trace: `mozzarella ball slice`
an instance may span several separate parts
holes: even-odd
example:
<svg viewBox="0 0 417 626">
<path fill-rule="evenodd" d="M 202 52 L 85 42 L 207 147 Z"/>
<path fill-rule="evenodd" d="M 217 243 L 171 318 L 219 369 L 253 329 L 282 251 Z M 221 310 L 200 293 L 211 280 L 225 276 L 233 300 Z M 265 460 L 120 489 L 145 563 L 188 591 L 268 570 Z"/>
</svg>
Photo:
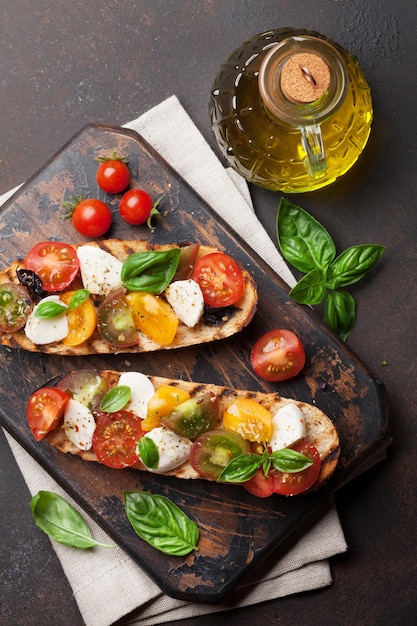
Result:
<svg viewBox="0 0 417 626">
<path fill-rule="evenodd" d="M 145 375 L 139 372 L 123 372 L 119 378 L 118 385 L 124 385 L 129 387 L 131 391 L 131 397 L 129 402 L 124 409 L 133 413 L 140 418 L 145 419 L 147 414 L 147 406 L 150 399 L 155 394 L 155 389 L 149 378 Z"/>
<path fill-rule="evenodd" d="M 272 436 L 269 445 L 273 451 L 289 447 L 299 441 L 305 439 L 307 433 L 305 419 L 301 410 L 294 404 L 290 403 L 277 411 L 277 412 L 272 418 Z"/>
<path fill-rule="evenodd" d="M 64 415 L 64 428 L 66 436 L 75 446 L 81 450 L 89 450 L 92 446 L 92 442 L 93 436 L 96 426 L 92 412 L 83 404 L 71 398 L 70 398 L 67 403 Z"/>
<path fill-rule="evenodd" d="M 193 279 L 175 281 L 169 285 L 165 291 L 165 295 L 176 315 L 184 324 L 191 328 L 197 324 L 203 315 L 204 309 L 204 301 L 202 292 L 200 287 Z"/>
<path fill-rule="evenodd" d="M 81 246 L 77 249 L 77 255 L 80 262 L 80 272 L 84 288 L 88 290 L 91 294 L 100 295 L 104 295 L 121 286 L 121 271 L 123 263 L 111 254 L 101 249 L 94 246 L 85 245 Z"/>
<path fill-rule="evenodd" d="M 181 437 L 166 427 L 163 426 L 154 428 L 145 436 L 153 440 L 158 449 L 159 455 L 159 459 L 157 468 L 148 468 L 149 472 L 160 473 L 165 473 L 183 464 L 188 459 L 193 442 L 187 438 Z"/>
<path fill-rule="evenodd" d="M 38 345 L 43 345 L 59 341 L 68 336 L 68 321 L 65 313 L 52 318 L 42 318 L 36 317 L 36 311 L 40 304 L 47 302 L 55 302 L 65 306 L 65 305 L 56 294 L 44 298 L 34 307 L 27 320 L 25 328 L 25 333 L 29 340 Z"/>
</svg>

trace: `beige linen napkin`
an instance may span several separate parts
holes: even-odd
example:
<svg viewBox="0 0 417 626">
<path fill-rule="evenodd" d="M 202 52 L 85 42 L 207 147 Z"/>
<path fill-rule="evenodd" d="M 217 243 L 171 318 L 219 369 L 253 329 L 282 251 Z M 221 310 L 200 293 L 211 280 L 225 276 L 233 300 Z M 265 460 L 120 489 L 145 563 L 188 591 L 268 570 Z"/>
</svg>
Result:
<svg viewBox="0 0 417 626">
<path fill-rule="evenodd" d="M 189 617 L 227 610 L 330 585 L 332 581 L 328 558 L 347 550 L 347 546 L 336 511 L 334 507 L 263 577 L 253 582 L 241 584 L 233 595 L 233 601 L 214 606 L 180 601 L 166 596 L 117 545 L 112 549 L 98 548 L 85 552 L 52 542 L 71 586 L 81 613 L 87 626 L 107 626 L 124 617 L 123 623 L 141 626 L 151 626 Z M 176 97 L 172 96 L 126 126 L 139 132 L 189 183 L 273 268 L 291 286 L 295 280 L 270 238 L 256 217 L 245 181 L 233 172 L 226 171 L 183 108 Z M 61 494 L 79 510 L 81 510 L 52 478 L 6 433 L 7 438 L 32 495 L 41 490 L 49 490 Z M 81 511 L 87 520 L 95 539 L 104 543 L 113 543 L 99 526 Z M 0 200 L 1 205 L 10 194 L 5 194 Z"/>
</svg>

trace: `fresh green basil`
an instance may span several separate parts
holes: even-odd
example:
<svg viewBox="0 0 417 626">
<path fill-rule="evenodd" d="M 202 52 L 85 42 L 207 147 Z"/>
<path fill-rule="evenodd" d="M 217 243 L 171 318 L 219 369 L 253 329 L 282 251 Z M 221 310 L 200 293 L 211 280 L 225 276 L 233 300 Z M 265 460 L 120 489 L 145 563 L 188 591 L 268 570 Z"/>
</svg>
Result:
<svg viewBox="0 0 417 626">
<path fill-rule="evenodd" d="M 198 548 L 199 530 L 197 525 L 178 507 L 166 497 L 145 492 L 133 491 L 124 491 L 124 500 L 127 517 L 138 536 L 158 550 L 166 554 L 177 556 L 183 556 Z"/>
<path fill-rule="evenodd" d="M 72 296 L 68 305 L 53 301 L 41 302 L 37 307 L 35 311 L 35 316 L 42 319 L 47 319 L 56 317 L 68 310 L 73 310 L 85 302 L 89 296 L 89 291 L 85 289 L 79 289 Z"/>
<path fill-rule="evenodd" d="M 104 396 L 100 406 L 100 410 L 104 412 L 111 413 L 121 410 L 126 406 L 129 401 L 131 397 L 131 390 L 129 386 L 125 385 L 119 385 L 109 390 Z"/>
<path fill-rule="evenodd" d="M 166 289 L 174 276 L 176 271 L 181 253 L 180 248 L 175 248 L 163 251 L 151 251 L 137 252 L 130 255 L 123 264 L 121 271 L 121 280 L 126 289 L 133 291 L 141 291 L 159 294 Z"/>
<path fill-rule="evenodd" d="M 269 455 L 272 465 L 278 471 L 286 473 L 294 473 L 303 471 L 312 465 L 313 461 L 307 456 L 289 448 L 285 448 L 273 452 Z"/>
<path fill-rule="evenodd" d="M 254 453 L 246 453 L 233 458 L 221 472 L 218 478 L 219 482 L 241 483 L 250 480 L 256 473 L 259 468 L 262 464 L 264 459 L 262 455 Z"/>
<path fill-rule="evenodd" d="M 366 273 L 378 260 L 385 249 L 383 246 L 371 244 L 364 244 L 350 247 L 335 259 L 335 260 L 329 267 L 327 273 L 327 287 L 333 290 L 353 284 L 359 281 Z"/>
<path fill-rule="evenodd" d="M 354 326 L 356 318 L 356 306 L 354 298 L 350 293 L 342 290 L 336 291 L 329 291 L 324 300 L 324 322 L 338 334 L 344 342 L 352 330 Z"/>
<path fill-rule="evenodd" d="M 139 455 L 141 459 L 145 466 L 151 469 L 155 469 L 158 467 L 159 459 L 159 453 L 158 448 L 154 441 L 150 437 L 144 436 L 139 439 L 137 447 Z"/>
<path fill-rule="evenodd" d="M 278 209 L 276 225 L 279 246 L 285 259 L 301 272 L 307 273 L 317 268 L 326 268 L 334 259 L 336 255 L 335 245 L 328 231 L 314 218 L 303 209 L 289 202 L 285 198 L 281 198 Z"/>
<path fill-rule="evenodd" d="M 336 247 L 328 231 L 314 218 L 303 209 L 281 197 L 276 220 L 277 238 L 283 257 L 297 269 L 304 274 L 288 294 L 297 302 L 306 305 L 316 305 L 324 303 L 324 322 L 345 341 L 354 327 L 356 319 L 356 305 L 352 295 L 338 290 L 359 281 L 380 257 L 385 248 L 376 244 L 365 244 L 353 246 L 344 251 L 336 259 Z"/>
<path fill-rule="evenodd" d="M 56 493 L 47 491 L 39 491 L 32 499 L 30 504 L 31 511 L 36 524 L 40 528 L 53 539 L 58 542 L 65 545 L 84 549 L 96 546 L 107 547 L 113 547 L 113 546 L 97 542 L 93 539 L 90 531 L 82 516 L 64 499 Z"/>
</svg>

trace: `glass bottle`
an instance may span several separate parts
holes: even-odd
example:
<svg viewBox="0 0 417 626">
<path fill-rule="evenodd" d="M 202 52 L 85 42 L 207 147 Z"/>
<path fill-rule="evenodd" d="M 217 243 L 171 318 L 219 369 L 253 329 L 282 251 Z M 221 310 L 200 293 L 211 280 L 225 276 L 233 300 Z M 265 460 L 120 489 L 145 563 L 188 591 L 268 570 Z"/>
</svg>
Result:
<svg viewBox="0 0 417 626">
<path fill-rule="evenodd" d="M 313 191 L 331 183 L 346 172 L 358 159 L 368 140 L 373 115 L 370 89 L 356 59 L 337 44 L 316 32 L 286 28 L 271 31 L 255 36 L 233 52 L 220 69 L 213 83 L 209 108 L 213 131 L 218 148 L 229 164 L 249 181 L 272 190 L 294 193 Z"/>
</svg>

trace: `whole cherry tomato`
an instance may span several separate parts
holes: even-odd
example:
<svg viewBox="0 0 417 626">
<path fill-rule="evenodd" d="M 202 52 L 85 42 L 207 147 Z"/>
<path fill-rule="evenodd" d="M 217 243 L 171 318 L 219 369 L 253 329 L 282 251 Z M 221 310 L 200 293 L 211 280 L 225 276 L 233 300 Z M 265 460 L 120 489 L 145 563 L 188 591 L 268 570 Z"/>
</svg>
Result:
<svg viewBox="0 0 417 626">
<path fill-rule="evenodd" d="M 74 197 L 64 204 L 70 210 L 66 217 L 71 217 L 74 226 L 81 235 L 92 238 L 96 238 L 105 234 L 110 227 L 112 222 L 112 214 L 110 209 L 107 204 L 100 200 L 92 198 L 85 199 Z"/>
<path fill-rule="evenodd" d="M 161 217 L 157 207 L 162 198 L 160 198 L 154 203 L 150 194 L 144 190 L 135 188 L 136 189 L 131 189 L 124 193 L 120 201 L 119 210 L 121 216 L 129 225 L 140 225 L 146 223 L 151 230 L 155 230 L 152 224 L 152 217 Z"/>
<path fill-rule="evenodd" d="M 96 160 L 100 162 L 96 175 L 97 182 L 101 189 L 110 194 L 116 194 L 121 192 L 126 189 L 130 181 L 130 172 L 126 163 L 127 157 L 117 157 L 115 151 L 108 157 L 97 157 Z"/>
</svg>

